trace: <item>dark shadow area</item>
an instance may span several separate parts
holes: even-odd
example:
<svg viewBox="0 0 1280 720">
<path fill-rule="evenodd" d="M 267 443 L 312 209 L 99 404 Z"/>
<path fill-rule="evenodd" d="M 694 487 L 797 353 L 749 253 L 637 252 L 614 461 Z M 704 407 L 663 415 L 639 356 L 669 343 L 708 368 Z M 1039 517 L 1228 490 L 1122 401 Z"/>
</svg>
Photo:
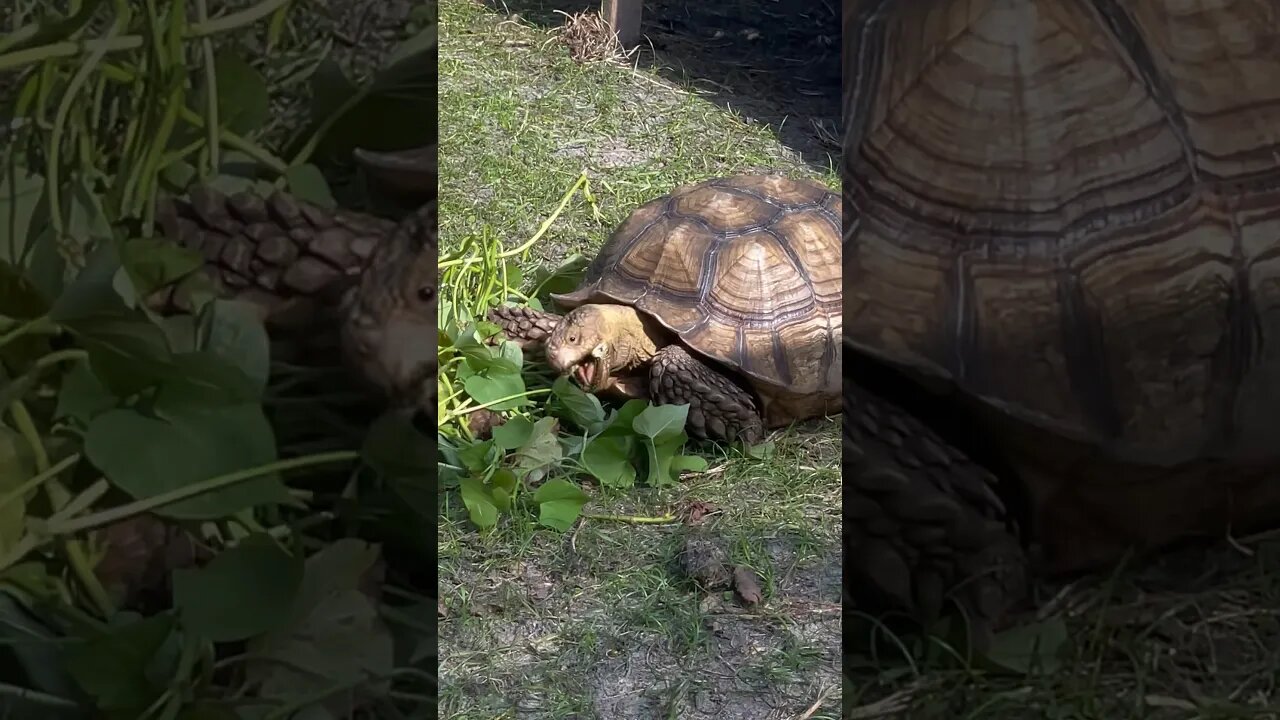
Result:
<svg viewBox="0 0 1280 720">
<path fill-rule="evenodd" d="M 784 144 L 798 152 L 807 163 L 827 170 L 839 155 L 841 131 L 840 9 L 836 0 L 645 0 L 641 43 L 633 59 L 640 67 L 654 69 L 664 77 L 698 90 L 703 96 L 753 122 L 768 125 Z M 519 15 L 523 20 L 553 29 L 564 24 L 567 15 L 600 8 L 600 0 L 480 0 L 497 12 Z"/>
</svg>

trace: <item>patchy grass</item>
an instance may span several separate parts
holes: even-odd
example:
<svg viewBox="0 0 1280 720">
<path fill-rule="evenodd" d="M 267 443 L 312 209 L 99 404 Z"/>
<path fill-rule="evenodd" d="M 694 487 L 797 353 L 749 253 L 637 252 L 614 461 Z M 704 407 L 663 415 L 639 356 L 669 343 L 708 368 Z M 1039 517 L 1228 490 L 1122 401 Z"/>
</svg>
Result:
<svg viewBox="0 0 1280 720">
<path fill-rule="evenodd" d="M 492 531 L 476 532 L 455 494 L 443 495 L 439 544 L 441 716 L 453 718 L 793 718 L 834 718 L 839 704 L 840 583 L 838 421 L 811 423 L 775 434 L 773 455 L 754 460 L 706 446 L 709 470 L 686 477 L 677 488 L 612 491 L 591 486 L 587 514 L 653 517 L 676 512 L 690 501 L 705 501 L 719 509 L 696 528 L 725 539 L 733 561 L 750 565 L 764 577 L 765 602 L 747 611 L 729 597 L 703 595 L 687 587 L 671 567 L 688 527 L 585 518 L 564 535 L 537 525 L 527 515 L 504 519 Z M 471 0 L 447 0 L 441 4 L 441 240 L 443 253 L 471 237 L 500 237 L 510 247 L 531 237 L 582 173 L 588 173 L 598 215 L 581 199 L 575 200 L 533 249 L 529 265 L 556 264 L 575 252 L 589 257 L 630 210 L 682 183 L 738 172 L 777 171 L 838 183 L 834 170 L 814 170 L 766 128 L 750 124 L 698 95 L 651 74 L 608 63 L 578 64 L 548 30 L 524 25 Z"/>
<path fill-rule="evenodd" d="M 1108 720 L 1253 719 L 1280 718 L 1280 541 L 1273 536 L 1253 541 L 1183 548 L 1108 576 L 1091 576 L 1066 585 L 1042 586 L 1038 611 L 1021 622 L 1022 631 L 1060 624 L 1067 630 L 1053 653 L 1040 652 L 1044 663 L 1022 674 L 957 663 L 935 643 L 928 649 L 903 638 L 910 658 L 851 656 L 845 659 L 847 718 L 909 718 L 1104 718 Z M 1005 651 L 1026 645 L 1008 635 L 1002 644 Z"/>
</svg>

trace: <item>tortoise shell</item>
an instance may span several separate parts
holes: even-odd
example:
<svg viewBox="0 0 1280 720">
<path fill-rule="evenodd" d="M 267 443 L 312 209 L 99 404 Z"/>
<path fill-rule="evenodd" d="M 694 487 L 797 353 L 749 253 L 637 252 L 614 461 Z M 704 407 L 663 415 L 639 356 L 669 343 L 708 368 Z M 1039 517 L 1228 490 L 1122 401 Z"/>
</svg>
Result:
<svg viewBox="0 0 1280 720">
<path fill-rule="evenodd" d="M 1280 335 L 1280 12 L 1273 3 L 1251 0 L 1210 3 L 988 0 L 974 3 L 845 3 L 845 24 L 857 71 L 845 73 L 846 111 L 844 305 L 849 347 L 927 376 L 940 377 L 1007 417 L 1146 463 L 1173 464 L 1207 456 L 1240 461 L 1277 456 L 1274 426 L 1280 407 Z"/>
<path fill-rule="evenodd" d="M 588 302 L 610 302 L 630 305 L 656 319 L 692 350 L 745 375 L 762 395 L 837 399 L 840 387 L 841 284 L 840 269 L 840 197 L 816 182 L 771 175 L 740 175 L 683 186 L 636 209 L 614 232 L 587 269 L 584 282 L 575 292 L 553 298 L 569 309 Z"/>
</svg>

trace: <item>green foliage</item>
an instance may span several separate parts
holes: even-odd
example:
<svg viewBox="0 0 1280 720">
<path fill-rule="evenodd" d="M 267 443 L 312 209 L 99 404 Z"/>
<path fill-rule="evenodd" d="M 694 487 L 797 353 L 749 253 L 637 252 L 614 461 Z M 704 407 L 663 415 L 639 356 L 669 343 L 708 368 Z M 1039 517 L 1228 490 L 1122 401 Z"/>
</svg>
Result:
<svg viewBox="0 0 1280 720">
<path fill-rule="evenodd" d="M 536 236 L 520 248 L 505 251 L 493 237 L 473 238 L 441 261 L 441 309 L 439 315 L 439 392 L 438 423 L 441 483 L 456 487 L 473 523 L 482 528 L 494 527 L 501 515 L 522 507 L 535 510 L 540 524 L 562 531 L 571 528 L 589 497 L 574 481 L 585 476 L 608 488 L 630 488 L 641 478 L 651 486 L 674 485 L 680 472 L 706 470 L 703 458 L 685 454 L 687 405 L 652 406 L 645 400 L 630 400 L 616 408 L 606 408 L 598 397 L 585 392 L 565 377 L 551 378 L 544 364 L 528 360 L 519 346 L 501 336 L 498 328 L 484 319 L 489 309 L 511 301 L 542 308 L 548 293 L 569 291 L 581 281 L 586 259 L 576 255 L 554 268 L 539 267 L 533 272 L 530 291 L 519 292 L 524 277 L 516 260 L 537 240 Z M 476 413 L 503 414 L 488 440 L 477 437 L 469 423 Z M 565 195 L 560 207 L 543 226 L 543 232 L 579 191 L 592 202 L 585 176 Z"/>
<path fill-rule="evenodd" d="M 319 400 L 314 376 L 275 361 L 266 329 L 250 307 L 213 296 L 199 255 L 155 234 L 157 199 L 201 183 L 224 191 L 281 189 L 323 206 L 336 204 L 324 167 L 349 160 L 353 146 L 387 149 L 435 142 L 435 8 L 368 83 L 354 84 L 321 49 L 281 47 L 292 2 L 266 0 L 208 19 L 202 4 L 133 0 L 63 4 L 19 1 L 4 14 L 15 30 L 0 38 L 0 85 L 9 99 L 0 158 L 0 663 L 8 690 L 4 710 L 19 717 L 190 718 L 312 717 L 413 715 L 434 688 L 424 628 L 430 592 L 417 567 L 392 566 L 391 553 L 426 555 L 434 513 L 427 439 L 391 414 L 366 427 L 342 423 L 344 413 Z M 309 81 L 314 106 L 283 155 L 266 147 L 281 84 Z M 179 283 L 196 307 L 190 315 L 160 316 L 146 302 L 155 290 Z M 265 30 L 269 56 L 246 55 L 237 36 Z M 170 559 L 180 547 L 198 547 L 199 558 Z M 165 519 L 163 539 L 145 530 L 153 518 Z"/>
</svg>

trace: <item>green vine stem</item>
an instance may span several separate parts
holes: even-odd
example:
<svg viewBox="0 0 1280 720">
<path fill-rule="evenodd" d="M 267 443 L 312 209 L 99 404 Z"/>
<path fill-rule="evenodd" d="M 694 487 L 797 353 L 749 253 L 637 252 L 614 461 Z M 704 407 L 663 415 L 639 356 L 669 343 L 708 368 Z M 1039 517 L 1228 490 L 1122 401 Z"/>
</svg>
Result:
<svg viewBox="0 0 1280 720">
<path fill-rule="evenodd" d="M 225 474 L 181 488 L 74 519 L 51 518 L 44 524 L 43 531 L 51 535 L 67 535 L 112 524 L 193 497 L 236 485 L 268 474 L 318 465 L 352 461 L 360 458 L 357 451 L 344 450 L 279 461 L 256 467 Z"/>
<path fill-rule="evenodd" d="M 73 572 L 104 619 L 114 615 L 114 603 L 93 570 L 83 543 L 74 538 L 67 538 L 63 543 L 63 548 Z M 10 405 L 10 413 L 19 432 L 29 444 L 35 458 L 37 472 L 47 473 L 51 468 L 50 460 L 34 422 L 22 400 L 14 400 Z M 52 507 L 59 511 L 71 501 L 70 492 L 52 475 L 43 485 Z"/>
<path fill-rule="evenodd" d="M 112 38 L 108 37 L 79 41 L 63 41 L 29 48 L 0 55 L 0 71 L 11 69 L 52 59 L 71 57 L 90 52 L 116 52 L 136 49 L 143 46 L 145 39 L 142 35 L 126 35 Z M 190 25 L 182 35 L 182 39 L 193 40 L 234 30 L 251 24 L 268 15 L 292 0 L 264 0 L 256 5 L 222 17 Z"/>
<path fill-rule="evenodd" d="M 579 516 L 584 519 L 627 523 L 636 524 L 669 524 L 679 521 L 675 515 L 653 516 L 616 515 L 598 514 L 590 514 L 584 513 Z"/>
<path fill-rule="evenodd" d="M 40 472 L 19 486 L 0 496 L 0 510 L 10 503 L 22 497 L 31 491 L 39 487 L 49 480 L 57 476 L 80 460 L 81 456 L 78 452 L 65 458 L 54 465 Z"/>
</svg>

